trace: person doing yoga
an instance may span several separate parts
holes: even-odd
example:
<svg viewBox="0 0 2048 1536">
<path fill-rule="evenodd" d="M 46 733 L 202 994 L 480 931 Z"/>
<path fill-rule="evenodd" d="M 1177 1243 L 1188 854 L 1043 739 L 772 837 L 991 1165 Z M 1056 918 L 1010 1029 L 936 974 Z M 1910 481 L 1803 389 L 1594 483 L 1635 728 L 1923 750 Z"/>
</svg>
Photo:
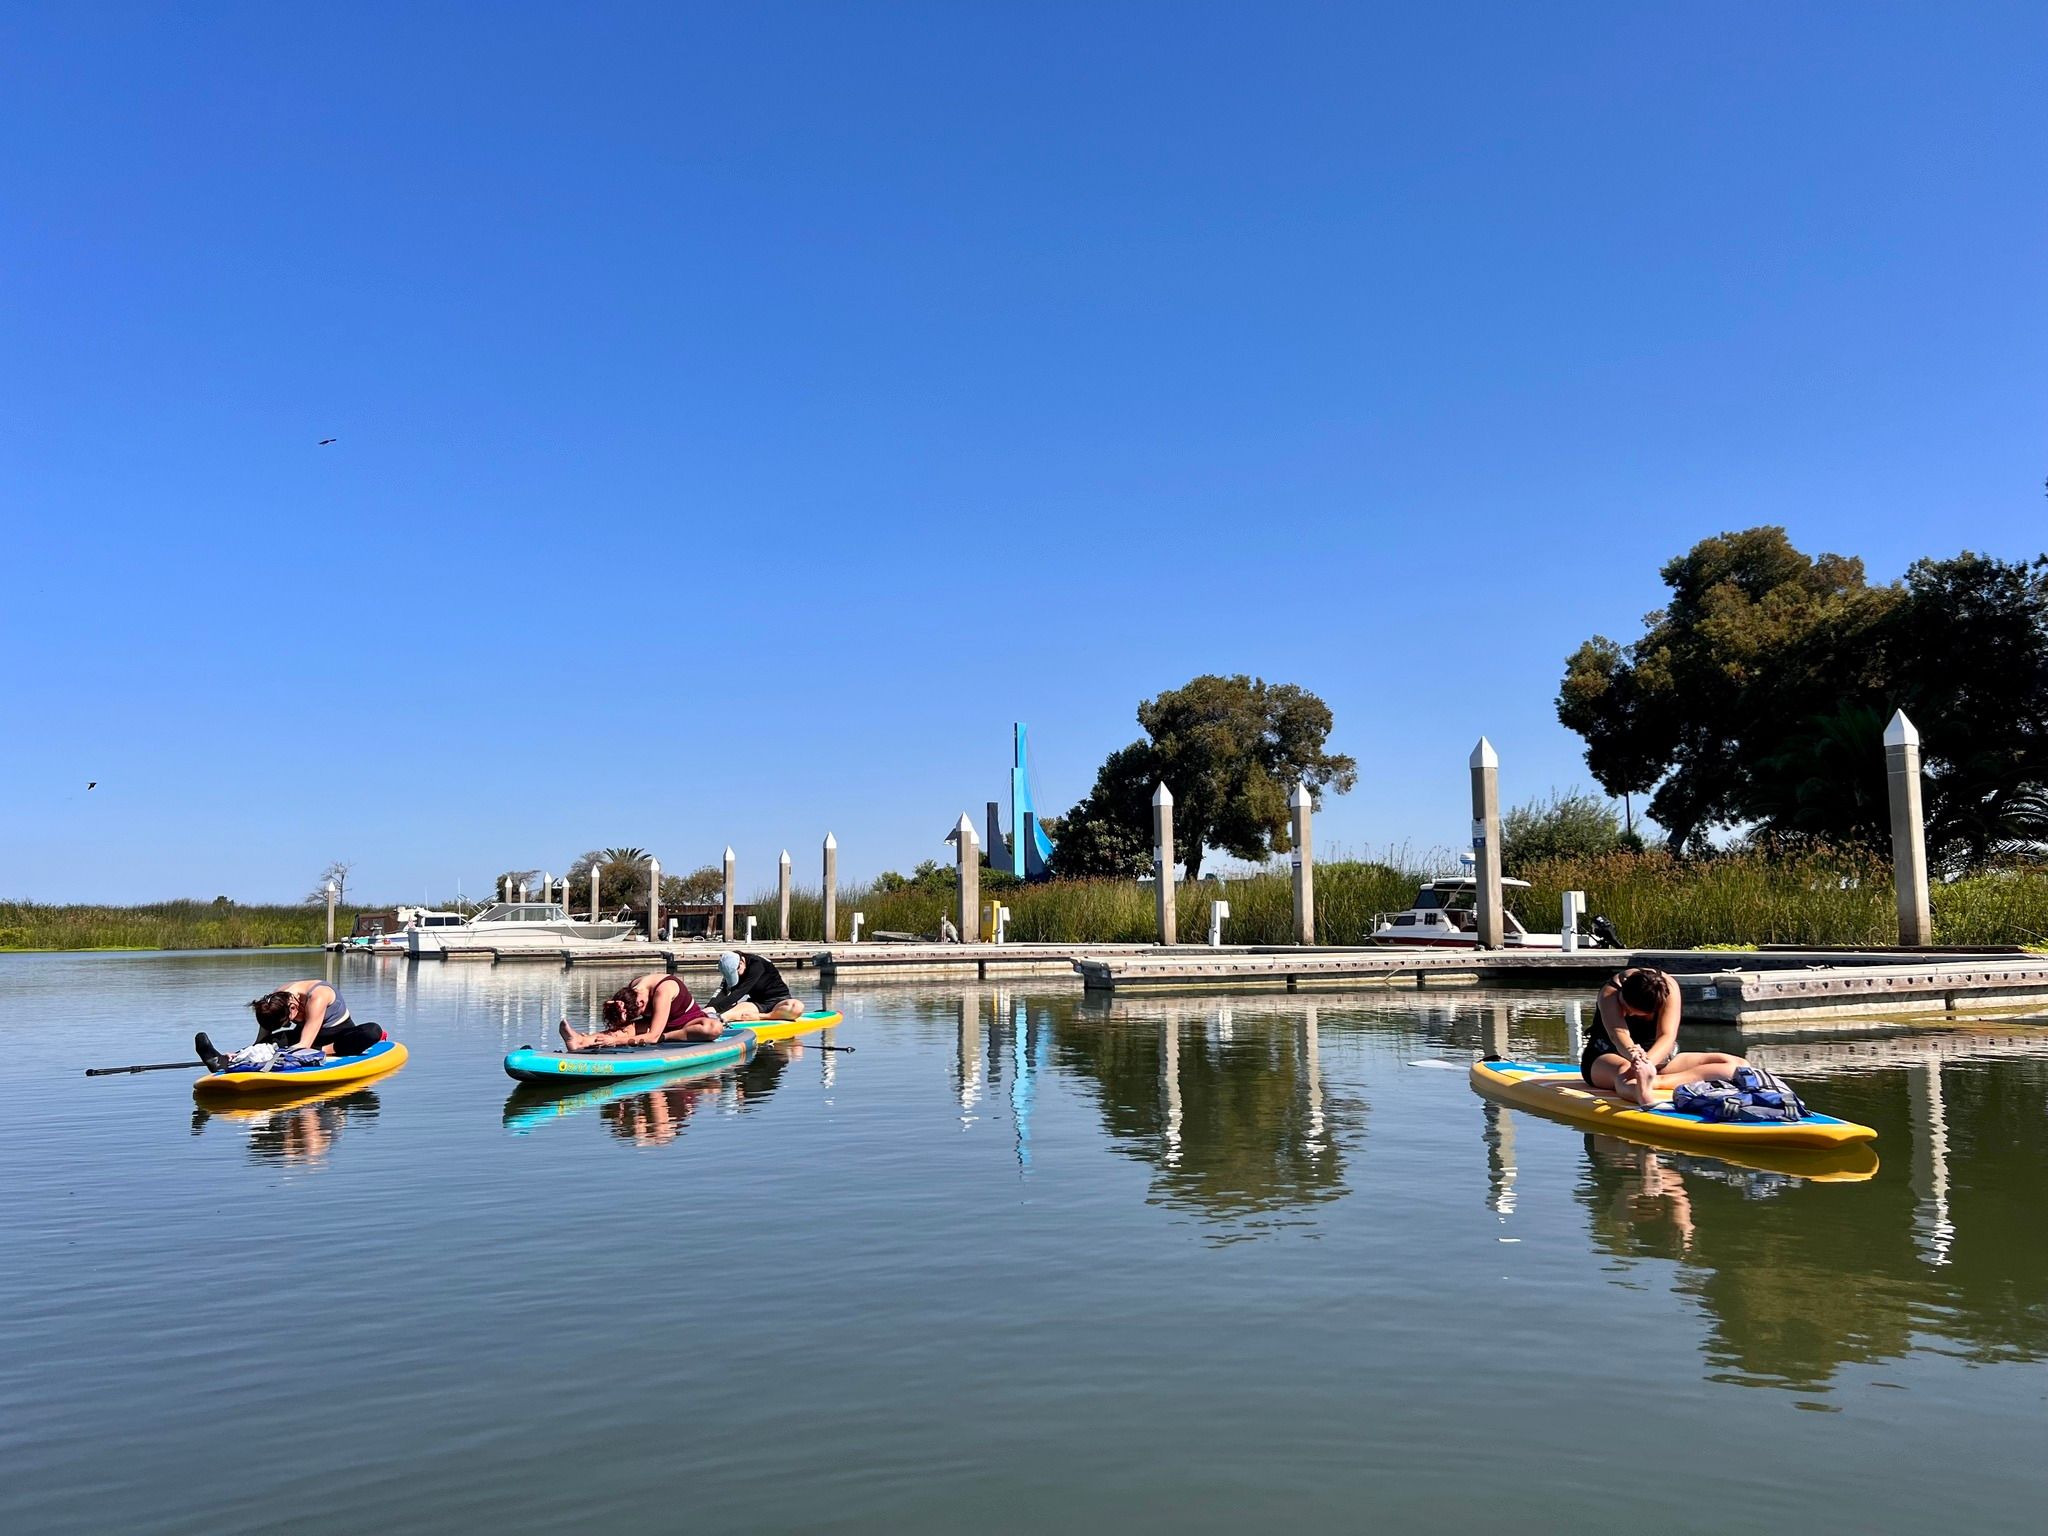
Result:
<svg viewBox="0 0 2048 1536">
<path fill-rule="evenodd" d="M 1649 967 L 1633 967 L 1620 972 L 1603 985 L 1581 1057 L 1580 1071 L 1586 1083 L 1646 1107 L 1682 1084 L 1710 1079 L 1726 1079 L 1748 1063 L 1743 1057 L 1721 1052 L 1679 1052 L 1680 1000 L 1676 983 L 1668 973 Z"/>
<path fill-rule="evenodd" d="M 624 1046 L 703 1041 L 717 1038 L 725 1029 L 718 1016 L 697 1003 L 680 977 L 667 973 L 651 973 L 637 978 L 610 997 L 603 1006 L 604 1030 L 590 1035 L 574 1031 L 564 1019 L 558 1028 L 566 1050 L 575 1051 Z"/>
</svg>

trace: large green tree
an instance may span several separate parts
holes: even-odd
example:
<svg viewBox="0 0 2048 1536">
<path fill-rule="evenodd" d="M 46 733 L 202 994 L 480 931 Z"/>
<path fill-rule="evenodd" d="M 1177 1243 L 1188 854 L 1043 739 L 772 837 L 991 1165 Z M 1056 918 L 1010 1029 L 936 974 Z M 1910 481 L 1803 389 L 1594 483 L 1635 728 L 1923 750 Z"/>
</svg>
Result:
<svg viewBox="0 0 2048 1536">
<path fill-rule="evenodd" d="M 1356 782 L 1356 761 L 1324 750 L 1334 719 L 1322 699 L 1294 684 L 1273 684 L 1241 674 L 1201 676 L 1138 705 L 1137 718 L 1147 737 L 1111 753 L 1088 796 L 1068 813 L 1052 868 L 1060 876 L 1140 873 L 1150 864 L 1152 791 L 1163 781 L 1174 795 L 1175 841 L 1190 879 L 1198 878 L 1205 850 L 1212 847 L 1241 858 L 1260 859 L 1291 848 L 1287 797 L 1292 784 L 1303 783 L 1319 803 L 1324 791 L 1347 792 Z"/>
<path fill-rule="evenodd" d="M 1858 559 L 1830 554 L 1810 558 L 1793 547 L 1782 528 L 1766 527 L 1709 538 L 1662 569 L 1671 597 L 1627 646 L 1597 635 L 1570 657 L 1558 700 L 1559 719 L 1583 736 L 1593 777 L 1613 795 L 1655 792 L 1648 808 L 1680 853 L 1697 846 L 1710 828 L 1744 825 L 1775 835 L 1882 846 L 1887 836 L 1881 731 L 1893 708 L 1903 707 L 1921 729 L 1927 767 L 1930 835 L 1939 857 L 1961 864 L 2040 839 L 2048 820 L 2040 789 L 2048 780 L 2048 579 L 2041 564 L 2013 564 L 1972 554 L 1915 564 L 1901 583 L 1870 586 Z"/>
</svg>

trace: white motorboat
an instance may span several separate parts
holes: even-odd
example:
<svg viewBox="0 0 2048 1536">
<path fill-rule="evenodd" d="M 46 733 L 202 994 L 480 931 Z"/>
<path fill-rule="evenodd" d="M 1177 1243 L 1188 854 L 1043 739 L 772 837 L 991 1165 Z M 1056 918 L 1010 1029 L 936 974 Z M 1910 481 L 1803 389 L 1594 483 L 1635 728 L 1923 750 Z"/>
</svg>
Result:
<svg viewBox="0 0 2048 1536">
<path fill-rule="evenodd" d="M 500 945 L 509 947 L 616 942 L 635 932 L 637 925 L 629 920 L 591 921 L 574 918 L 560 902 L 496 902 L 455 923 L 411 924 L 404 931 L 407 952 L 416 957 L 442 954 L 444 942 L 465 945 Z"/>
<path fill-rule="evenodd" d="M 1407 947 L 1473 948 L 1477 946 L 1476 880 L 1472 875 L 1431 880 L 1419 889 L 1410 910 L 1378 916 L 1371 936 L 1372 942 Z M 1504 947 L 1557 951 L 1564 947 L 1560 933 L 1528 932 L 1511 911 L 1502 911 Z M 1500 881 L 1504 890 L 1529 889 L 1529 882 L 1505 877 Z M 1581 935 L 1580 946 L 1592 947 L 1599 941 Z"/>
</svg>

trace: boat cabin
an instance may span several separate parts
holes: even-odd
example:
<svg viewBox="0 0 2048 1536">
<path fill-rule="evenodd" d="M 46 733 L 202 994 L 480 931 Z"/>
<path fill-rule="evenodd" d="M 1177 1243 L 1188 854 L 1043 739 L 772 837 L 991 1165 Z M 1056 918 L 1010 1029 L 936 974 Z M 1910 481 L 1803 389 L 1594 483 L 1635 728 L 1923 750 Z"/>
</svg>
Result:
<svg viewBox="0 0 2048 1536">
<path fill-rule="evenodd" d="M 1375 925 L 1374 939 L 1400 943 L 1469 942 L 1477 933 L 1476 906 L 1477 882 L 1473 876 L 1441 878 L 1427 882 L 1418 891 L 1410 910 L 1380 916 Z M 1512 911 L 1503 911 L 1504 940 L 1511 944 L 1529 935 Z M 1505 877 L 1501 880 L 1503 891 L 1530 889 L 1529 882 Z"/>
</svg>

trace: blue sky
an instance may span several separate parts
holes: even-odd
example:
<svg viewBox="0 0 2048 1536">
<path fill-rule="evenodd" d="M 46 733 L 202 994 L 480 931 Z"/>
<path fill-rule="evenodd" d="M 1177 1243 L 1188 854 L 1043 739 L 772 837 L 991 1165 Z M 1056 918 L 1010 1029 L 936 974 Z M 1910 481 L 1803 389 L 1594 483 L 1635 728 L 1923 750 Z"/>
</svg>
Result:
<svg viewBox="0 0 2048 1536">
<path fill-rule="evenodd" d="M 0 505 L 6 525 L 0 895 L 48 899 L 297 898 L 329 858 L 353 859 L 364 895 L 407 900 L 628 841 L 686 868 L 733 844 L 750 887 L 836 832 L 849 876 L 937 856 L 952 818 L 1004 790 L 1010 721 L 1030 722 L 1042 805 L 1077 800 L 1144 697 L 1205 671 L 1248 671 L 1319 691 L 1362 780 L 1318 821 L 1325 846 L 1451 845 L 1463 834 L 1465 754 L 1489 733 L 1510 801 L 1586 781 L 1578 745 L 1552 713 L 1563 657 L 1596 630 L 1629 639 L 1660 596 L 1656 567 L 1706 534 L 1780 521 L 1802 547 L 1860 553 L 1887 580 L 1920 554 L 2042 551 L 2048 206 L 2040 192 L 2048 12 L 2037 6 L 1414 7 L 1226 5 L 267 6 L 10 6 L 0 31 Z"/>
</svg>

